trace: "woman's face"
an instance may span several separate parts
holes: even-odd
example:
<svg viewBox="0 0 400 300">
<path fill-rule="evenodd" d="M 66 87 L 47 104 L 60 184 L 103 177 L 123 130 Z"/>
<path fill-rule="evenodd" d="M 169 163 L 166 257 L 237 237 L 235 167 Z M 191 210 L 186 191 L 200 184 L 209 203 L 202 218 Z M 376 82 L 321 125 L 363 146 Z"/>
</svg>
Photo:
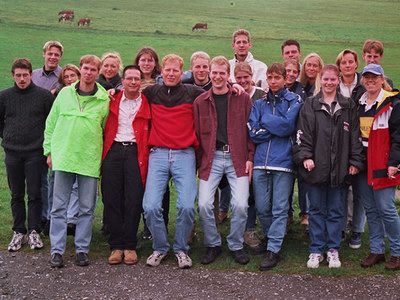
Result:
<svg viewBox="0 0 400 300">
<path fill-rule="evenodd" d="M 110 79 L 117 75 L 119 70 L 120 65 L 118 59 L 111 57 L 109 57 L 104 60 L 104 61 L 101 68 L 101 73 L 106 79 Z"/>
<path fill-rule="evenodd" d="M 78 74 L 73 70 L 68 69 L 64 72 L 63 79 L 64 85 L 68 86 L 77 81 L 79 78 Z"/>
<path fill-rule="evenodd" d="M 384 79 L 382 76 L 373 74 L 371 73 L 367 73 L 363 75 L 363 84 L 368 94 L 374 94 L 380 91 L 383 85 Z"/>
<path fill-rule="evenodd" d="M 354 55 L 351 53 L 346 53 L 343 57 L 340 63 L 340 71 L 343 75 L 344 76 L 351 76 L 355 74 L 358 66 L 357 65 Z"/>
<path fill-rule="evenodd" d="M 331 94 L 335 93 L 337 88 L 339 84 L 339 78 L 336 72 L 332 70 L 326 70 L 321 76 L 321 84 L 322 90 L 324 94 Z"/>
<path fill-rule="evenodd" d="M 246 92 L 249 93 L 251 92 L 252 88 L 252 77 L 248 72 L 244 71 L 238 71 L 235 76 L 235 79 L 238 84 L 243 87 Z"/>
<path fill-rule="evenodd" d="M 149 54 L 145 53 L 139 59 L 138 65 L 144 76 L 151 76 L 152 73 L 156 65 L 154 58 Z"/>
<path fill-rule="evenodd" d="M 321 70 L 319 63 L 319 60 L 315 57 L 310 57 L 306 62 L 304 66 L 303 66 L 305 69 L 305 73 L 308 79 L 315 79 L 319 74 Z"/>
<path fill-rule="evenodd" d="M 298 77 L 299 73 L 298 66 L 294 64 L 288 64 L 285 69 L 286 69 L 286 74 L 285 83 L 287 87 L 291 87 L 295 82 Z"/>
</svg>

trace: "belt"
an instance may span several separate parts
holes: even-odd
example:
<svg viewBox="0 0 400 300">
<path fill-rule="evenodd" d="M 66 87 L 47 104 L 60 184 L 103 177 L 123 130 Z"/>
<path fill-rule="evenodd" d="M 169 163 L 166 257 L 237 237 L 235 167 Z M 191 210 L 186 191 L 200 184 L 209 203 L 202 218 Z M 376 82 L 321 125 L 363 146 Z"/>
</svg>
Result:
<svg viewBox="0 0 400 300">
<path fill-rule="evenodd" d="M 227 153 L 231 152 L 230 151 L 230 146 L 228 145 L 224 145 L 220 146 L 217 146 L 216 149 L 217 151 L 221 151 Z"/>
<path fill-rule="evenodd" d="M 114 141 L 114 143 L 124 146 L 133 146 L 137 144 L 134 142 L 124 142 Z"/>
</svg>

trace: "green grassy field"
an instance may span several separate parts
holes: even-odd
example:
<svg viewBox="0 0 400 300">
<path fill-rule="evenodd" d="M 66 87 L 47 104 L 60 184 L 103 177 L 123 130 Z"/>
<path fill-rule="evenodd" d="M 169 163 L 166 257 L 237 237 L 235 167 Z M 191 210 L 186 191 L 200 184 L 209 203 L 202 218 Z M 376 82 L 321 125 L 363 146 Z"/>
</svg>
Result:
<svg viewBox="0 0 400 300">
<path fill-rule="evenodd" d="M 303 58 L 309 52 L 318 52 L 326 63 L 333 63 L 338 53 L 345 48 L 352 48 L 360 53 L 363 41 L 368 38 L 381 39 L 385 45 L 385 56 L 383 63 L 386 73 L 399 87 L 400 77 L 400 40 L 398 33 L 400 22 L 398 16 L 399 0 L 385 1 L 338 0 L 329 2 L 321 0 L 284 0 L 280 1 L 262 0 L 204 0 L 200 1 L 126 0 L 119 1 L 93 0 L 82 1 L 74 0 L 67 1 L 51 0 L 46 1 L 0 0 L 0 90 L 11 85 L 10 66 L 16 57 L 30 57 L 35 68 L 42 66 L 41 48 L 46 41 L 52 39 L 60 40 L 66 46 L 62 64 L 78 62 L 81 55 L 91 53 L 99 55 L 111 50 L 120 52 L 125 64 L 131 63 L 138 49 L 145 45 L 154 46 L 161 57 L 168 53 L 179 53 L 187 62 L 192 52 L 199 50 L 205 50 L 212 56 L 221 54 L 232 58 L 231 33 L 238 28 L 247 28 L 253 35 L 253 55 L 268 64 L 281 60 L 280 45 L 285 39 L 294 38 L 301 42 Z M 317 270 L 308 270 L 305 266 L 308 254 L 308 239 L 296 223 L 285 240 L 282 263 L 271 272 L 284 273 L 309 273 L 317 275 L 347 275 L 392 274 L 380 266 L 367 270 L 359 268 L 359 262 L 368 252 L 368 239 L 365 233 L 362 248 L 356 252 L 344 245 L 341 254 L 344 267 L 339 270 L 329 270 L 325 265 Z M 0 249 L 5 249 L 11 237 L 11 218 L 9 194 L 4 168 L 2 152 L 0 154 Z M 99 233 L 102 207 L 99 200 L 96 214 L 91 257 L 105 259 L 109 253 L 106 239 Z M 250 264 L 243 268 L 232 262 L 225 245 L 225 254 L 208 268 L 256 271 L 261 260 L 261 256 L 253 256 Z M 74 9 L 77 19 L 89 16 L 92 20 L 90 28 L 77 28 L 76 24 L 58 24 L 57 12 L 63 9 Z M 196 267 L 203 252 L 201 231 L 198 224 L 199 240 L 193 245 L 191 253 Z M 142 242 L 139 254 L 141 262 L 151 253 L 151 242 Z M 195 22 L 207 22 L 210 28 L 206 31 L 192 32 L 191 28 Z M 224 223 L 220 229 L 225 237 L 228 231 L 229 223 Z M 68 238 L 68 253 L 73 253 L 72 240 Z M 171 220 L 175 219 L 175 210 L 171 208 Z M 49 251 L 49 242 L 47 238 L 44 251 Z M 174 231 L 172 222 L 169 230 L 171 237 Z"/>
</svg>

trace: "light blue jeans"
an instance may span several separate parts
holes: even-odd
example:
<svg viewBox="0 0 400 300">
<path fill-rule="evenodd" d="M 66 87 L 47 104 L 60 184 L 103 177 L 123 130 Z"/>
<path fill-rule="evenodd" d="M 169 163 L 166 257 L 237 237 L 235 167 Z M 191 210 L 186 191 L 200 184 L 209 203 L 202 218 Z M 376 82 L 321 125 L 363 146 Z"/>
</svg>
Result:
<svg viewBox="0 0 400 300">
<path fill-rule="evenodd" d="M 79 212 L 75 236 L 75 247 L 77 253 L 81 252 L 88 253 L 92 235 L 92 227 L 93 215 L 95 207 L 97 187 L 97 178 L 85 176 L 74 173 L 59 171 L 55 171 L 54 181 L 53 202 L 51 213 L 50 234 L 51 250 L 51 254 L 58 253 L 63 254 L 66 246 L 67 228 L 67 211 L 70 200 L 71 192 L 76 179 L 78 184 Z"/>
<path fill-rule="evenodd" d="M 370 253 L 379 254 L 385 253 L 385 246 L 384 241 L 385 231 L 389 241 L 390 249 L 390 254 L 393 256 L 400 256 L 400 219 L 395 204 L 395 195 L 396 187 L 391 187 L 374 190 L 368 185 L 366 172 L 362 172 L 357 175 L 353 183 L 353 190 L 359 194 L 366 213 L 370 239 Z"/>
<path fill-rule="evenodd" d="M 253 173 L 253 185 L 255 200 L 255 204 L 258 216 L 265 236 L 268 241 L 267 248 L 270 252 L 278 253 L 281 249 L 286 230 L 289 206 L 289 200 L 291 193 L 294 180 L 294 174 L 280 171 L 271 171 L 255 169 Z"/>
<path fill-rule="evenodd" d="M 195 211 L 195 199 L 197 195 L 195 151 L 192 147 L 178 150 L 153 147 L 150 152 L 149 165 L 146 186 L 143 202 L 143 206 L 146 223 L 152 235 L 153 243 L 153 250 L 163 253 L 167 253 L 170 246 L 168 241 L 167 232 L 162 213 L 162 199 L 171 175 L 177 194 L 177 214 L 175 234 L 175 241 L 173 247 L 175 253 L 181 251 L 188 252 L 189 247 L 187 242 L 193 228 Z"/>
<path fill-rule="evenodd" d="M 221 238 L 216 226 L 214 211 L 214 195 L 216 190 L 223 175 L 226 174 L 231 190 L 232 195 L 231 200 L 231 211 L 232 209 L 230 233 L 227 237 L 228 247 L 231 251 L 236 251 L 243 248 L 243 238 L 246 226 L 249 191 L 249 180 L 248 176 L 237 177 L 233 164 L 230 153 L 225 153 L 221 151 L 216 151 L 213 160 L 210 175 L 207 181 L 203 180 L 199 180 L 199 209 L 200 221 L 204 235 L 204 243 L 206 247 L 213 247 L 221 245 Z"/>
</svg>

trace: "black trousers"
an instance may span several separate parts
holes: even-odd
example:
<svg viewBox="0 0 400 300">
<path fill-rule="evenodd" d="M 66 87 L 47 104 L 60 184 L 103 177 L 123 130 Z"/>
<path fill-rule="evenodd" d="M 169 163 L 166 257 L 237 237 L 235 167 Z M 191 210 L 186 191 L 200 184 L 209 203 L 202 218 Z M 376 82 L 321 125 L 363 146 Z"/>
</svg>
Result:
<svg viewBox="0 0 400 300">
<path fill-rule="evenodd" d="M 104 205 L 104 211 L 108 227 L 110 233 L 109 240 L 110 249 L 132 250 L 136 249 L 137 241 L 137 233 L 141 215 L 144 189 L 141 179 L 138 161 L 138 153 L 136 144 L 128 145 L 124 145 L 121 143 L 114 142 L 103 162 L 102 167 L 102 175 L 101 186 Z"/>
<path fill-rule="evenodd" d="M 5 150 L 5 163 L 9 188 L 11 192 L 11 207 L 13 219 L 13 230 L 16 232 L 26 234 L 27 232 L 26 223 L 25 190 L 25 188 L 28 196 L 28 217 L 27 224 L 29 233 L 33 230 L 40 232 L 41 226 L 42 198 L 41 200 L 42 173 L 46 162 L 43 154 L 43 150 L 29 152 Z"/>
</svg>

